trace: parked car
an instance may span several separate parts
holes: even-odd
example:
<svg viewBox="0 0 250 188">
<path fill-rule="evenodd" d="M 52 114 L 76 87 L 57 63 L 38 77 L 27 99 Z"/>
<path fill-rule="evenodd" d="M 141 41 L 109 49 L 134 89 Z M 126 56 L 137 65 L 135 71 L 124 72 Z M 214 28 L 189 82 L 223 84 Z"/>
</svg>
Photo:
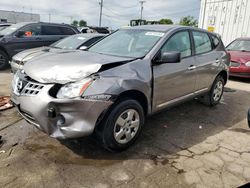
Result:
<svg viewBox="0 0 250 188">
<path fill-rule="evenodd" d="M 0 70 L 5 68 L 10 64 L 8 63 L 14 55 L 26 49 L 34 48 L 36 47 L 47 46 L 67 36 L 79 33 L 78 29 L 69 25 L 63 24 L 42 23 L 42 22 L 37 23 L 29 22 L 24 22 L 22 23 L 14 24 L 0 31 Z"/>
<path fill-rule="evenodd" d="M 110 32 L 107 27 L 97 27 L 90 26 L 86 27 L 80 27 L 79 30 L 81 33 L 96 33 L 105 34 L 109 34 Z"/>
<path fill-rule="evenodd" d="M 59 139 L 78 138 L 95 133 L 99 139 L 108 150 L 119 151 L 126 149 L 137 139 L 143 126 L 146 116 L 151 115 L 178 103 L 198 97 L 207 105 L 214 106 L 219 103 L 223 94 L 224 87 L 228 79 L 228 73 L 229 57 L 222 42 L 216 35 L 197 28 L 169 25 L 149 25 L 118 30 L 92 46 L 86 51 L 76 51 L 67 53 L 53 54 L 33 59 L 25 64 L 23 70 L 16 73 L 12 83 L 12 95 L 11 99 L 18 109 L 20 113 L 26 120 L 51 136 Z"/>
<path fill-rule="evenodd" d="M 29 60 L 30 60 L 35 57 L 37 57 L 44 54 L 46 55 L 49 53 L 64 53 L 69 50 L 74 50 L 81 49 L 83 50 L 98 41 L 102 39 L 105 35 L 101 34 L 77 34 L 65 38 L 58 41 L 47 47 L 43 47 L 35 48 L 23 51 L 19 53 L 12 57 L 12 61 L 10 62 L 12 71 L 14 74 L 17 70 L 22 69 L 23 65 Z"/>
<path fill-rule="evenodd" d="M 6 28 L 7 27 L 11 26 L 11 24 L 9 23 L 0 23 L 0 31 Z"/>
<path fill-rule="evenodd" d="M 230 53 L 231 57 L 230 74 L 230 76 L 248 78 L 250 78 L 250 38 L 238 38 L 228 45 L 226 49 L 227 49 L 228 53 Z"/>
</svg>

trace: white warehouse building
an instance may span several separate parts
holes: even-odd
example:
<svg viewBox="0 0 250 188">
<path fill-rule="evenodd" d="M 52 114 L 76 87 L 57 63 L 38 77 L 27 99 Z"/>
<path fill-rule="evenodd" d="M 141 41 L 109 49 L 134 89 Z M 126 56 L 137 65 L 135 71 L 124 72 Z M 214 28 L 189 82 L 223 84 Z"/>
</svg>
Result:
<svg viewBox="0 0 250 188">
<path fill-rule="evenodd" d="M 28 13 L 20 12 L 10 11 L 0 10 L 0 23 L 10 23 L 27 22 L 39 22 L 40 20 L 40 15 L 38 14 Z"/>
<path fill-rule="evenodd" d="M 228 45 L 232 41 L 237 38 L 242 37 L 250 37 L 250 0 L 201 0 L 201 5 L 199 21 L 199 27 L 210 31 L 220 34 L 225 45 Z"/>
</svg>

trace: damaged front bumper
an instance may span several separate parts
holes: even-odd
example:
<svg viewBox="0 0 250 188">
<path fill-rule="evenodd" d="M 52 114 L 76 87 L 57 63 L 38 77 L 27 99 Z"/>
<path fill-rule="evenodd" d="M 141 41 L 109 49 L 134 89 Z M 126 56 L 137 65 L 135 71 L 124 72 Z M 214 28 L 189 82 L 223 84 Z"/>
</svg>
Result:
<svg viewBox="0 0 250 188">
<path fill-rule="evenodd" d="M 92 134 L 99 119 L 112 104 L 112 101 L 88 100 L 80 98 L 74 99 L 58 99 L 53 97 L 49 95 L 49 92 L 54 85 L 50 84 L 46 85 L 43 85 L 42 89 L 38 92 L 32 93 L 32 95 L 27 94 L 29 92 L 18 95 L 13 90 L 11 97 L 12 102 L 16 105 L 20 114 L 22 115 L 24 119 L 52 137 L 59 139 L 78 138 L 86 136 Z"/>
</svg>

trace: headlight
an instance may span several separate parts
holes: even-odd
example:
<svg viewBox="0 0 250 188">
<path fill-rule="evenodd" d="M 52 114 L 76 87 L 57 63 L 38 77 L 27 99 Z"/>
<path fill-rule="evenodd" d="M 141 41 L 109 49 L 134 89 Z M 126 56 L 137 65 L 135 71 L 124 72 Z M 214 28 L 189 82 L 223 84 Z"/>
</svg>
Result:
<svg viewBox="0 0 250 188">
<path fill-rule="evenodd" d="M 250 61 L 247 61 L 249 62 L 245 63 L 246 66 L 250 67 Z"/>
<path fill-rule="evenodd" d="M 85 79 L 80 82 L 73 83 L 67 84 L 60 88 L 60 89 L 57 94 L 57 98 L 62 98 L 60 99 L 66 98 L 70 99 L 71 98 L 75 98 L 81 96 L 84 92 L 91 84 L 93 80 L 91 79 Z"/>
</svg>

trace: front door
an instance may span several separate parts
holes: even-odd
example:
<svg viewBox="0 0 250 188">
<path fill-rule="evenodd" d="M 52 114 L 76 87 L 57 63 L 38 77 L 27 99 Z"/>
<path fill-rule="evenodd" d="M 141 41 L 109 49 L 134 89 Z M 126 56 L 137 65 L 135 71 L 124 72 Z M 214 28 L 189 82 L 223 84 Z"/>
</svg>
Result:
<svg viewBox="0 0 250 188">
<path fill-rule="evenodd" d="M 9 51 L 13 51 L 13 55 L 24 50 L 32 48 L 39 47 L 43 45 L 42 41 L 41 30 L 41 25 L 39 24 L 30 24 L 26 26 L 25 26 L 16 32 L 16 34 L 12 39 L 8 48 L 11 50 Z M 22 33 L 22 35 L 17 35 L 19 31 L 19 34 Z"/>
<path fill-rule="evenodd" d="M 192 52 L 190 36 L 188 31 L 184 30 L 185 31 L 180 31 L 172 35 L 172 37 L 163 45 L 161 49 L 161 53 L 168 52 L 177 51 L 181 53 L 181 61 L 177 63 L 167 63 L 159 65 L 153 65 L 153 79 L 154 77 L 153 86 L 153 110 L 156 111 L 161 109 L 165 107 L 169 104 L 178 100 L 192 95 L 195 89 L 196 75 L 194 62 L 195 60 L 193 56 L 192 57 Z"/>
</svg>

